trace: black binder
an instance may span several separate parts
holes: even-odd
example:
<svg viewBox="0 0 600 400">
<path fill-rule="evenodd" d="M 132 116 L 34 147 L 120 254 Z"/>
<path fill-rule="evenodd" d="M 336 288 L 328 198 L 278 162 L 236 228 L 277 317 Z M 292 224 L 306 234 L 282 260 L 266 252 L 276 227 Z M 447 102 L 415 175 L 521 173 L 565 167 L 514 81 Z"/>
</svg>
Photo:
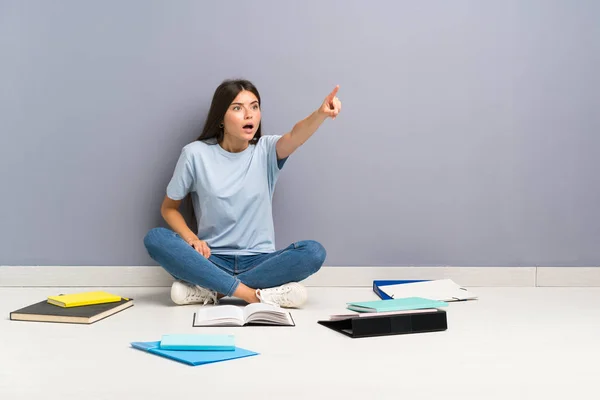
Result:
<svg viewBox="0 0 600 400">
<path fill-rule="evenodd" d="M 446 311 L 437 309 L 427 312 L 390 315 L 378 315 L 375 313 L 371 316 L 354 317 L 341 320 L 326 320 L 316 321 L 320 324 L 331 329 L 353 338 L 416 333 L 433 332 L 447 330 L 447 322 Z"/>
</svg>

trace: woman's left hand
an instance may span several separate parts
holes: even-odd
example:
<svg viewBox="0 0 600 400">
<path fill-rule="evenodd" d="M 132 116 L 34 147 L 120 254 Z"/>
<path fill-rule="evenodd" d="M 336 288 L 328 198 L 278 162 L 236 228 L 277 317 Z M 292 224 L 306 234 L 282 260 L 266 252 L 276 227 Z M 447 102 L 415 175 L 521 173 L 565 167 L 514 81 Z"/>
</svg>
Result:
<svg viewBox="0 0 600 400">
<path fill-rule="evenodd" d="M 336 96 L 339 89 L 339 84 L 334 89 L 325 99 L 323 103 L 319 109 L 319 112 L 324 115 L 333 119 L 335 119 L 341 110 L 341 102 Z"/>
</svg>

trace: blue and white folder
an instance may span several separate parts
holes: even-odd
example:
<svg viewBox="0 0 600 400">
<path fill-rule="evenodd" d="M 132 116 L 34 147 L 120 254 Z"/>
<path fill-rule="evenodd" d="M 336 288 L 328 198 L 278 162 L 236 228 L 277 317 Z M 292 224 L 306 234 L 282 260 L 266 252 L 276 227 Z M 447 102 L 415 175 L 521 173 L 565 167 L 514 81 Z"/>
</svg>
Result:
<svg viewBox="0 0 600 400">
<path fill-rule="evenodd" d="M 385 292 L 386 286 L 396 285 L 403 284 L 418 282 L 425 282 L 428 280 L 373 280 L 373 291 L 383 300 L 388 300 L 393 298 Z"/>
<path fill-rule="evenodd" d="M 382 300 L 415 297 L 419 297 L 434 300 L 451 302 L 477 299 L 476 295 L 452 281 L 451 279 L 442 279 L 440 280 L 400 280 L 396 281 L 390 280 L 373 282 L 373 290 Z"/>
</svg>

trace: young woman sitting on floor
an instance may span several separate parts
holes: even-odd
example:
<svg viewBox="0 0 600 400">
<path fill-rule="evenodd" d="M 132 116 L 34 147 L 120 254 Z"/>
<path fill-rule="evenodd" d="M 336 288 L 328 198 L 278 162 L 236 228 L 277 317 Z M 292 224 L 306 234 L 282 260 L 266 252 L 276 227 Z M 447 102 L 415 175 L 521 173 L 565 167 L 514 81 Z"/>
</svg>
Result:
<svg viewBox="0 0 600 400">
<path fill-rule="evenodd" d="M 278 176 L 288 157 L 306 141 L 328 117 L 335 119 L 341 109 L 341 103 L 336 96 L 339 86 L 331 92 L 316 111 L 296 124 L 291 131 L 283 135 L 261 135 L 261 100 L 257 88 L 248 80 L 226 80 L 216 89 L 202 133 L 198 139 L 183 148 L 168 186 L 161 208 L 161 214 L 171 229 L 154 227 L 146 236 L 144 242 L 149 255 L 176 279 L 171 288 L 171 298 L 175 304 L 216 304 L 222 296 L 234 296 L 250 303 L 261 302 L 286 307 L 301 307 L 307 299 L 306 290 L 299 282 L 320 270 L 326 256 L 325 248 L 315 240 L 306 240 L 293 243 L 281 250 L 275 250 L 272 211 L 272 197 Z M 190 194 L 198 228 L 197 235 L 188 227 L 179 209 L 182 200 Z"/>
</svg>

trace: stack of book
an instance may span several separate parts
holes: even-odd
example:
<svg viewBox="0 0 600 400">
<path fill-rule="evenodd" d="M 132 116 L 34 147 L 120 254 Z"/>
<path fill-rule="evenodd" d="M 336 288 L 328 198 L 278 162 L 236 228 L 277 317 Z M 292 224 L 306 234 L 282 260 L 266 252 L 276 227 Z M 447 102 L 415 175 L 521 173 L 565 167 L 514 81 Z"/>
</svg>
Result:
<svg viewBox="0 0 600 400">
<path fill-rule="evenodd" d="M 382 300 L 372 301 L 347 303 L 347 308 L 356 313 L 348 314 L 331 315 L 329 319 L 317 322 L 322 325 L 353 338 L 414 333 L 443 331 L 448 329 L 446 311 L 440 308 L 448 306 L 448 302 L 476 300 L 477 296 L 449 279 L 427 281 L 423 280 L 377 280 L 373 282 L 373 290 Z"/>
<path fill-rule="evenodd" d="M 322 325 L 353 338 L 403 334 L 441 331 L 447 329 L 446 311 L 439 309 L 448 305 L 446 302 L 417 297 L 347 303 L 347 308 L 355 313 L 331 315 L 329 319 L 317 322 Z"/>
<path fill-rule="evenodd" d="M 110 293 L 102 291 L 91 291 L 78 293 L 50 296 L 44 300 L 14 311 L 10 313 L 10 320 L 19 321 L 48 322 L 83 324 L 91 324 L 115 314 L 132 306 L 133 306 L 133 299 L 123 297 Z"/>
</svg>

